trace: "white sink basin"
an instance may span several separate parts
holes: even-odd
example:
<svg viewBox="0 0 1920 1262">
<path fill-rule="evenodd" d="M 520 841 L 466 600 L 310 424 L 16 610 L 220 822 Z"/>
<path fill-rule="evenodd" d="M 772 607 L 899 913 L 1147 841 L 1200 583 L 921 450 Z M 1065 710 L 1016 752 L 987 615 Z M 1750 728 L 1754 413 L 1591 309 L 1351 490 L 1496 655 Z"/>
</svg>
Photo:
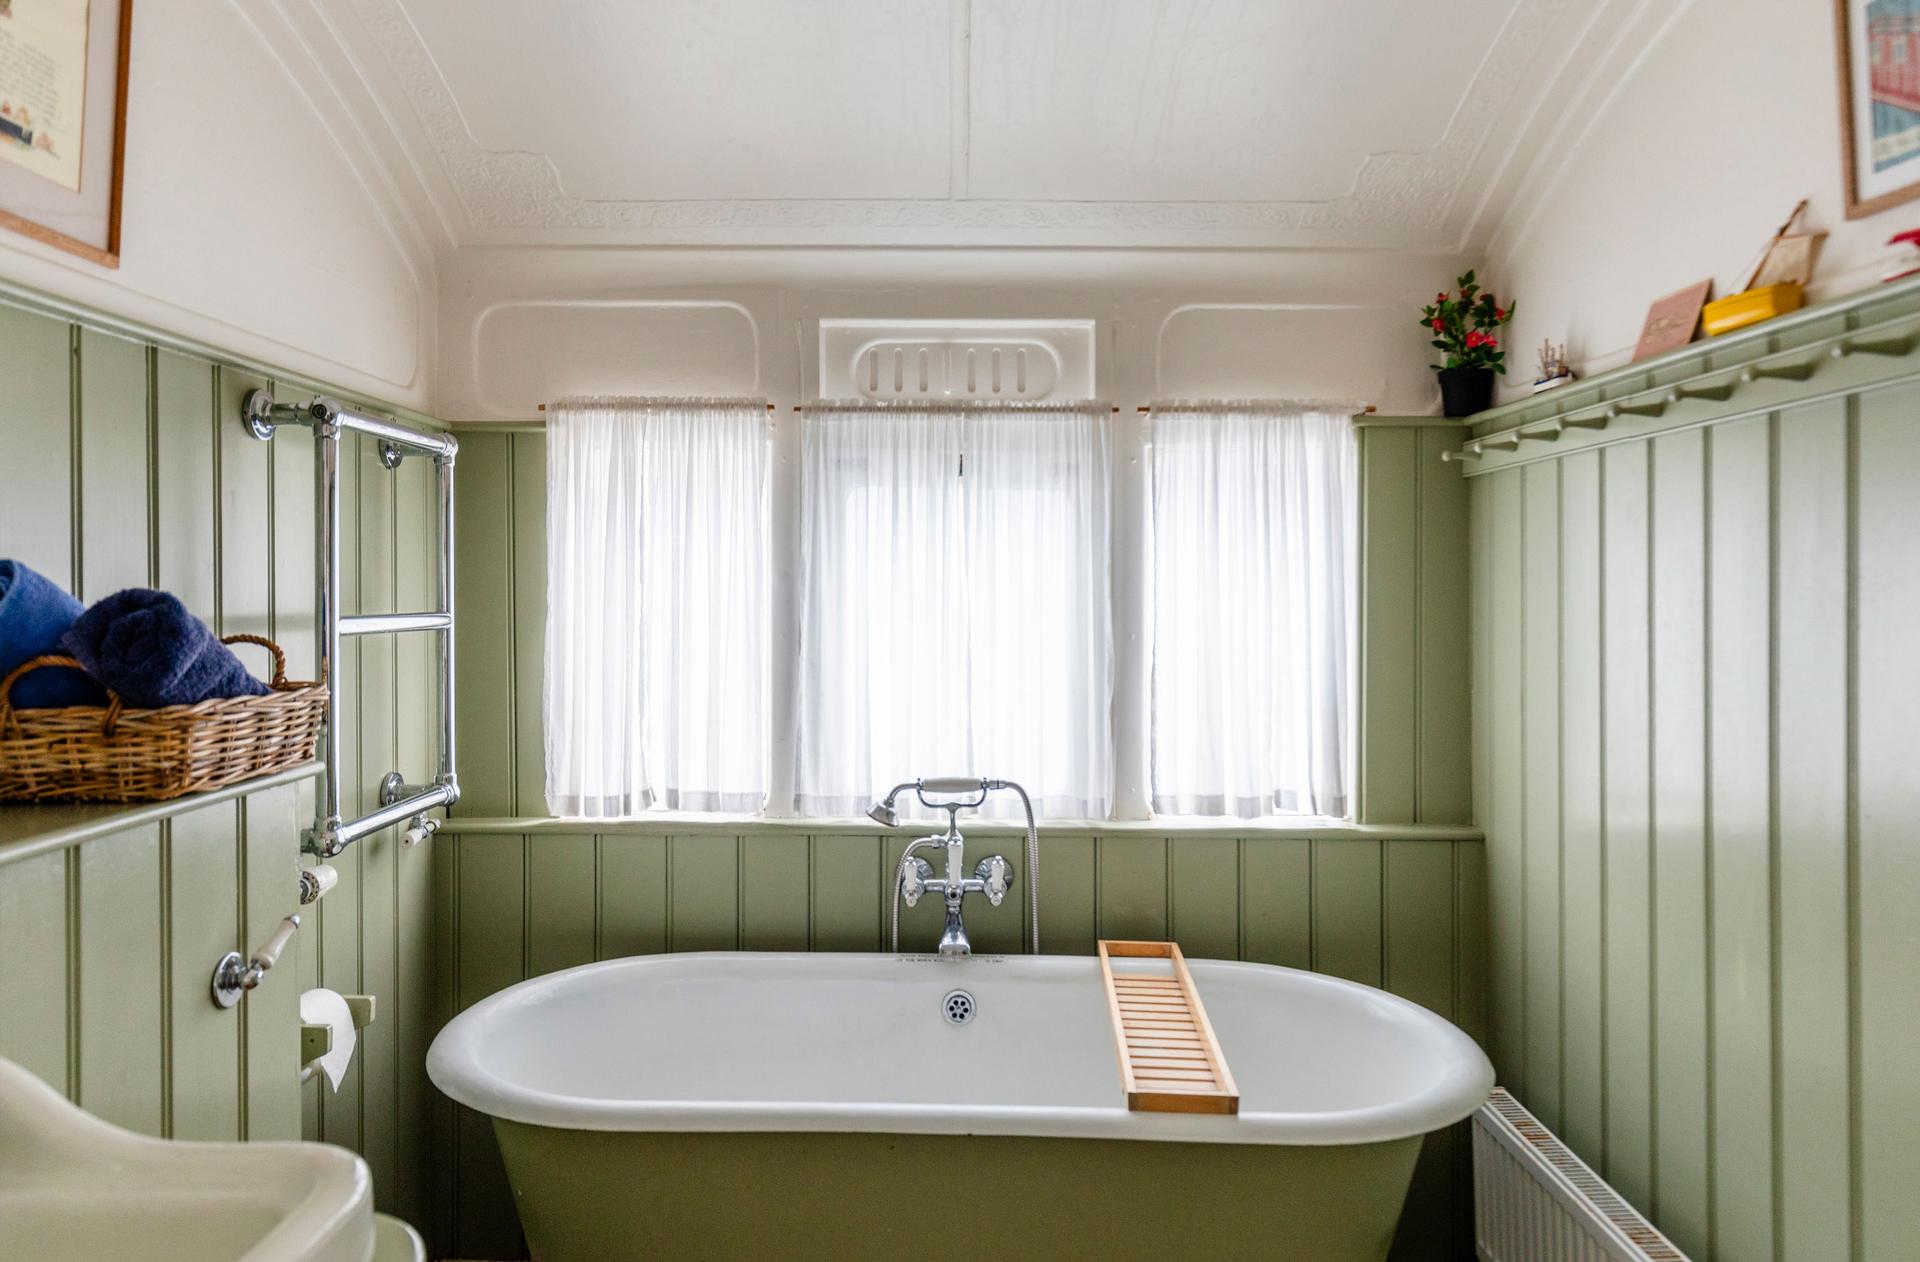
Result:
<svg viewBox="0 0 1920 1262">
<path fill-rule="evenodd" d="M 129 1132 L 84 1113 L 30 1073 L 0 1058 L 0 1238 L 5 1256 L 47 1262 L 137 1255 L 145 1262 L 367 1262 L 373 1255 L 375 1229 L 370 1175 L 364 1161 L 342 1148 L 312 1143 L 209 1143 L 159 1140 Z"/>
</svg>

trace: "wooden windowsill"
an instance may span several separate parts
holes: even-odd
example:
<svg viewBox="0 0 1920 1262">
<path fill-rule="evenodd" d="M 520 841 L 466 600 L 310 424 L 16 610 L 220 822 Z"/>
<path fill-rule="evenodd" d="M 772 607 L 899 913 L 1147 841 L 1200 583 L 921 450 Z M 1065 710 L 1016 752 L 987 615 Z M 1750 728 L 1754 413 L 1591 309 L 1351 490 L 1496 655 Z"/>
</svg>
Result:
<svg viewBox="0 0 1920 1262">
<path fill-rule="evenodd" d="M 442 834 L 702 835 L 773 834 L 812 835 L 907 835 L 911 829 L 936 830 L 941 826 L 934 820 L 903 821 L 898 828 L 885 828 L 864 817 L 832 819 L 664 812 L 615 820 L 550 817 L 454 816 L 439 829 Z M 1139 820 L 1040 820 L 1039 831 L 1049 836 L 1147 836 L 1182 837 L 1469 841 L 1483 840 L 1483 830 L 1469 825 L 1402 824 L 1363 824 L 1317 817 L 1244 819 L 1182 818 Z M 1024 822 L 968 817 L 962 827 L 968 834 L 987 836 L 1023 834 Z"/>
</svg>

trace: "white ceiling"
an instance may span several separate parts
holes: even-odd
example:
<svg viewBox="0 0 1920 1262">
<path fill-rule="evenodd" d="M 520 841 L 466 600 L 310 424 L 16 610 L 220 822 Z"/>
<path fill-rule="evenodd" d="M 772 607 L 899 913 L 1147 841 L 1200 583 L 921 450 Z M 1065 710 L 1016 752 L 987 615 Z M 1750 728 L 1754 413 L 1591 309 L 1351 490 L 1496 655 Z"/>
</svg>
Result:
<svg viewBox="0 0 1920 1262">
<path fill-rule="evenodd" d="M 443 247 L 499 244 L 1303 246 L 1460 250 L 1485 237 L 1497 193 L 1519 178 L 1516 158 L 1584 34 L 1626 0 L 1482 0 L 1447 6 L 1416 0 L 541 0 L 278 0 L 313 51 L 349 110 L 384 123 L 375 149 L 392 184 Z"/>
</svg>

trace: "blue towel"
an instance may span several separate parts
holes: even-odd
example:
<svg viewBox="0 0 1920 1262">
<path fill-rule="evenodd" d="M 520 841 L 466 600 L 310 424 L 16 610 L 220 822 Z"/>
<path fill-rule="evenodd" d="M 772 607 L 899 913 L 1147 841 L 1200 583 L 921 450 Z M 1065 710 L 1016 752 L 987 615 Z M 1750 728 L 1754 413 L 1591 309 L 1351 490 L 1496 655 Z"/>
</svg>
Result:
<svg viewBox="0 0 1920 1262">
<path fill-rule="evenodd" d="M 0 680 L 30 658 L 63 652 L 59 640 L 83 612 L 81 604 L 70 595 L 26 565 L 13 560 L 0 560 Z M 42 668 L 23 675 L 10 694 L 17 709 L 107 705 L 105 693 L 96 682 L 79 670 Z"/>
<path fill-rule="evenodd" d="M 98 602 L 82 614 L 60 643 L 94 676 L 135 708 L 156 708 L 233 697 L 266 695 L 272 690 L 251 675 L 238 657 L 172 595 L 149 589 L 125 589 Z"/>
</svg>

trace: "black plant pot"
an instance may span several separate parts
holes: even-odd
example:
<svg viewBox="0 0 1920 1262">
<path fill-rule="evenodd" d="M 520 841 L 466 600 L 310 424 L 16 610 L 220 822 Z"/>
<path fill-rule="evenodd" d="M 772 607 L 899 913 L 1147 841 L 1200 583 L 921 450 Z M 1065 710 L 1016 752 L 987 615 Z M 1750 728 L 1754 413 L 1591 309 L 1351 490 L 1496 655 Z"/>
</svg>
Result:
<svg viewBox="0 0 1920 1262">
<path fill-rule="evenodd" d="M 1448 417 L 1465 417 L 1488 409 L 1492 403 L 1496 371 L 1490 368 L 1474 367 L 1456 367 L 1439 370 L 1438 377 L 1443 399 L 1444 415 Z"/>
</svg>

